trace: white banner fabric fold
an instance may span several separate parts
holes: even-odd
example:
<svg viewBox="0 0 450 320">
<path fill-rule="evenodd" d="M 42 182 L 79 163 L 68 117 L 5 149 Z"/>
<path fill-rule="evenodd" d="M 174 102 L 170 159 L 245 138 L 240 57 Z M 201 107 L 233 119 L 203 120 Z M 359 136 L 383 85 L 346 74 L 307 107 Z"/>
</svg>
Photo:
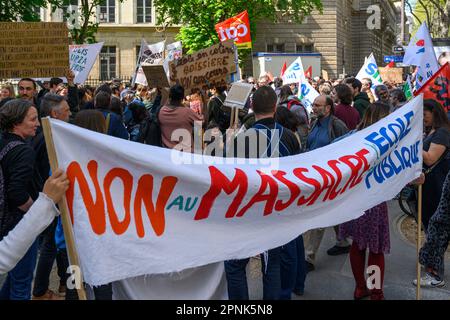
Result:
<svg viewBox="0 0 450 320">
<path fill-rule="evenodd" d="M 269 249 L 285 244 L 308 230 L 336 225 L 360 217 L 364 211 L 392 198 L 408 183 L 421 175 L 422 162 L 423 99 L 420 95 L 395 112 L 372 126 L 325 147 L 307 153 L 278 159 L 278 168 L 267 168 L 255 159 L 240 159 L 232 164 L 220 163 L 221 158 L 192 154 L 135 143 L 89 131 L 54 119 L 50 120 L 59 166 L 66 170 L 71 182 L 66 196 L 73 218 L 75 239 L 86 283 L 97 285 L 146 274 L 170 273 L 225 260 L 250 257 Z M 180 156 L 192 160 L 192 164 L 178 164 Z"/>
</svg>

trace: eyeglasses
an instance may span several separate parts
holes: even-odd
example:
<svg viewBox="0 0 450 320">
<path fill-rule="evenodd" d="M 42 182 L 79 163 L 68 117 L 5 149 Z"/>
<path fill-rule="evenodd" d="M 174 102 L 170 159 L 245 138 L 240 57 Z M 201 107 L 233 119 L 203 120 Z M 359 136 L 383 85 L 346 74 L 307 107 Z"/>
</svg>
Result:
<svg viewBox="0 0 450 320">
<path fill-rule="evenodd" d="M 324 107 L 327 105 L 321 105 L 313 103 L 312 106 L 313 107 Z"/>
</svg>

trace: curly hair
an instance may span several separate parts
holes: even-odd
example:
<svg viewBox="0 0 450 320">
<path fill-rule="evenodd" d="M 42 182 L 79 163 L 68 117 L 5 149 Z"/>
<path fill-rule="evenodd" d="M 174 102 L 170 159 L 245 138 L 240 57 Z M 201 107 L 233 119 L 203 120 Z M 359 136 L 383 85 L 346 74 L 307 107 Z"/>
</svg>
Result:
<svg viewBox="0 0 450 320">
<path fill-rule="evenodd" d="M 3 131 L 7 131 L 9 132 L 13 130 L 15 126 L 23 122 L 30 108 L 35 106 L 30 101 L 22 99 L 14 99 L 7 102 L 0 110 L 0 127 Z"/>
</svg>

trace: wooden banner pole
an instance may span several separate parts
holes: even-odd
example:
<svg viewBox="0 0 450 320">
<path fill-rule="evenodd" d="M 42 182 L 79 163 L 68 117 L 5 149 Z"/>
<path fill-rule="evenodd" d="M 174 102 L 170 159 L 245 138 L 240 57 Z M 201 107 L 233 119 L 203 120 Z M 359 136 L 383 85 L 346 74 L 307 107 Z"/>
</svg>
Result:
<svg viewBox="0 0 450 320">
<path fill-rule="evenodd" d="M 84 289 L 83 280 L 82 274 L 77 252 L 75 246 L 74 236 L 71 222 L 68 209 L 66 197 L 65 196 L 58 202 L 58 206 L 61 213 L 62 222 L 69 261 L 70 265 L 78 266 L 80 274 L 79 273 L 79 278 L 81 285 L 77 289 L 79 300 L 86 300 L 86 294 Z M 48 118 L 43 118 L 42 123 L 43 131 L 45 139 L 48 156 L 52 172 L 55 172 L 58 168 L 58 161 L 53 141 L 50 123 Z"/>
<path fill-rule="evenodd" d="M 421 246 L 422 216 L 422 185 L 418 185 L 418 206 L 417 237 L 417 281 L 416 296 L 416 300 L 420 300 L 421 298 L 420 285 L 421 287 L 421 268 L 419 260 L 419 254 Z"/>
</svg>

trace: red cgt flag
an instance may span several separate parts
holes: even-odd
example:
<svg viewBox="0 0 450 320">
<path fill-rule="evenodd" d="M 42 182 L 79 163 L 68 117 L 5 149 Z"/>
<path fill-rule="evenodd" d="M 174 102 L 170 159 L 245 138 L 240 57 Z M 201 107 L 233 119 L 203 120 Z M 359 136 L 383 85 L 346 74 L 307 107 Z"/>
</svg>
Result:
<svg viewBox="0 0 450 320">
<path fill-rule="evenodd" d="M 431 99 L 435 100 L 441 104 L 447 112 L 450 112 L 450 63 L 448 62 L 438 70 L 419 90 L 415 92 L 415 96 L 422 94 L 424 95 L 424 99 Z"/>
<path fill-rule="evenodd" d="M 285 61 L 282 67 L 280 74 L 280 78 L 282 78 L 287 68 L 287 65 L 286 61 Z"/>
<path fill-rule="evenodd" d="M 234 39 L 235 43 L 238 48 L 245 48 L 249 49 L 252 48 L 251 36 L 250 31 L 250 26 L 248 13 L 249 12 L 245 11 L 235 16 L 220 23 L 216 24 L 215 28 L 218 34 L 219 38 L 221 42 L 231 39 Z"/>
</svg>

